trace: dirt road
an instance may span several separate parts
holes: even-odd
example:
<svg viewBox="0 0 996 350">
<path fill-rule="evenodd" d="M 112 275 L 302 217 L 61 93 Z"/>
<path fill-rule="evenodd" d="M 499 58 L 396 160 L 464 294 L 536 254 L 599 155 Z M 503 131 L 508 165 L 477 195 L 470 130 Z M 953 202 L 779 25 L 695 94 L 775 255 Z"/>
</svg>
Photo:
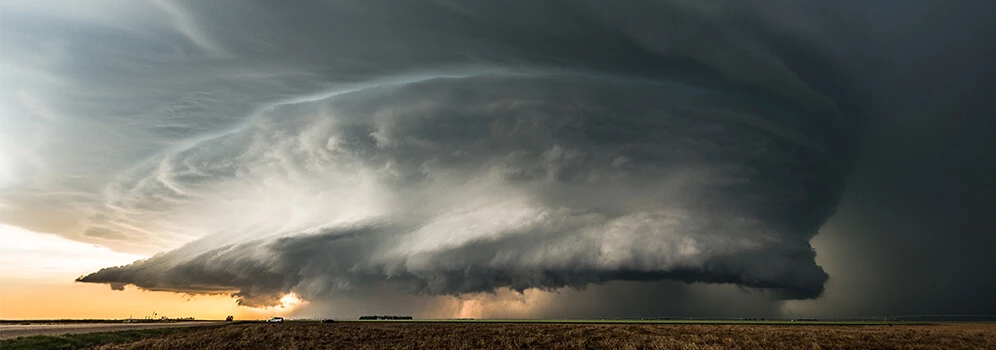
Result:
<svg viewBox="0 0 996 350">
<path fill-rule="evenodd" d="M 107 332 L 139 329 L 162 328 L 187 327 L 203 326 L 223 324 L 225 322 L 177 322 L 173 323 L 117 323 L 47 324 L 14 325 L 8 324 L 0 325 L 0 339 L 6 339 L 26 336 L 45 335 L 59 335 L 69 333 L 78 333 Z"/>
</svg>

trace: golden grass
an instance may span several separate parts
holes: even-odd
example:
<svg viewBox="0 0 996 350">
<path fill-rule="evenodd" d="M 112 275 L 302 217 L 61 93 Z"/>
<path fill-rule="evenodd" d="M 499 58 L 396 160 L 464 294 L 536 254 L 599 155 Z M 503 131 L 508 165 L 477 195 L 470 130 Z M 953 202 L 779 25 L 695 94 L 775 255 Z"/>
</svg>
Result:
<svg viewBox="0 0 996 350">
<path fill-rule="evenodd" d="M 513 349 L 532 348 L 555 349 L 856 349 L 996 349 L 996 324 L 960 324 L 873 326 L 799 325 L 619 324 L 513 324 L 491 323 L 370 323 L 346 322 L 330 324 L 309 323 L 263 324 L 240 324 L 210 329 L 197 330 L 129 343 L 108 345 L 100 349 L 181 349 L 204 348 L 229 349 L 301 349 L 324 348 L 363 349 Z"/>
</svg>

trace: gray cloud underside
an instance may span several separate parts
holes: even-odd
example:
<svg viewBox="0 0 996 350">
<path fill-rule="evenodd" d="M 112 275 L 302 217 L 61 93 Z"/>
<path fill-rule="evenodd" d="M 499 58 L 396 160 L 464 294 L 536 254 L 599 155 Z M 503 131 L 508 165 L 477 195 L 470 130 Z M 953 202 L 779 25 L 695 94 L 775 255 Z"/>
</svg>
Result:
<svg viewBox="0 0 996 350">
<path fill-rule="evenodd" d="M 23 143 L 23 165 L 4 192 L 2 219 L 32 228 L 62 223 L 79 231 L 73 238 L 128 250 L 180 247 L 132 265 L 101 270 L 79 281 L 198 293 L 236 291 L 246 305 L 268 305 L 288 291 L 313 299 L 379 286 L 424 294 L 454 294 L 511 289 L 575 287 L 616 280 L 670 280 L 730 284 L 775 290 L 784 298 L 818 297 L 828 276 L 815 262 L 809 240 L 832 213 L 850 165 L 859 124 L 850 110 L 857 102 L 838 73 L 847 46 L 825 33 L 818 15 L 825 5 L 782 3 L 764 6 L 724 1 L 637 1 L 610 5 L 602 1 L 468 4 L 462 1 L 394 2 L 364 1 L 277 7 L 271 2 L 228 4 L 214 2 L 119 4 L 103 11 L 73 10 L 47 12 L 9 6 L 4 40 L 20 50 L 5 55 L 4 81 L 24 81 L 2 92 L 14 102 L 3 113 L 30 116 L 11 123 L 44 141 Z M 37 219 L 43 208 L 52 217 Z"/>
</svg>

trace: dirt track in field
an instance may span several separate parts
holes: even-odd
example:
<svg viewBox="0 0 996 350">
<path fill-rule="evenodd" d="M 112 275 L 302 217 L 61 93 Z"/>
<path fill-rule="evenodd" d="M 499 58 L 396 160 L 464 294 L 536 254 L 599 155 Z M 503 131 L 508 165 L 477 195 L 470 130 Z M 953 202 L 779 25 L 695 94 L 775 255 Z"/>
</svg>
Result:
<svg viewBox="0 0 996 350">
<path fill-rule="evenodd" d="M 224 324 L 224 322 L 176 322 L 174 323 L 77 323 L 55 324 L 32 324 L 28 325 L 6 324 L 0 325 L 0 339 L 7 339 L 27 336 L 48 335 L 55 335 L 100 332 L 107 332 L 129 330 L 159 328 L 192 327 Z"/>
</svg>

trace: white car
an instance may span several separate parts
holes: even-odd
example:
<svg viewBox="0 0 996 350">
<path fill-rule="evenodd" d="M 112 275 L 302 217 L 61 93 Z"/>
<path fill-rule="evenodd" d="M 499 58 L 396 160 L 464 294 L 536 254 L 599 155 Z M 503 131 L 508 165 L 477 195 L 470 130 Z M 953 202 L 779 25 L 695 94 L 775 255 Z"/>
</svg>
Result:
<svg viewBox="0 0 996 350">
<path fill-rule="evenodd" d="M 265 322 L 270 323 L 282 323 L 284 322 L 284 318 L 282 317 L 272 317 Z"/>
</svg>

